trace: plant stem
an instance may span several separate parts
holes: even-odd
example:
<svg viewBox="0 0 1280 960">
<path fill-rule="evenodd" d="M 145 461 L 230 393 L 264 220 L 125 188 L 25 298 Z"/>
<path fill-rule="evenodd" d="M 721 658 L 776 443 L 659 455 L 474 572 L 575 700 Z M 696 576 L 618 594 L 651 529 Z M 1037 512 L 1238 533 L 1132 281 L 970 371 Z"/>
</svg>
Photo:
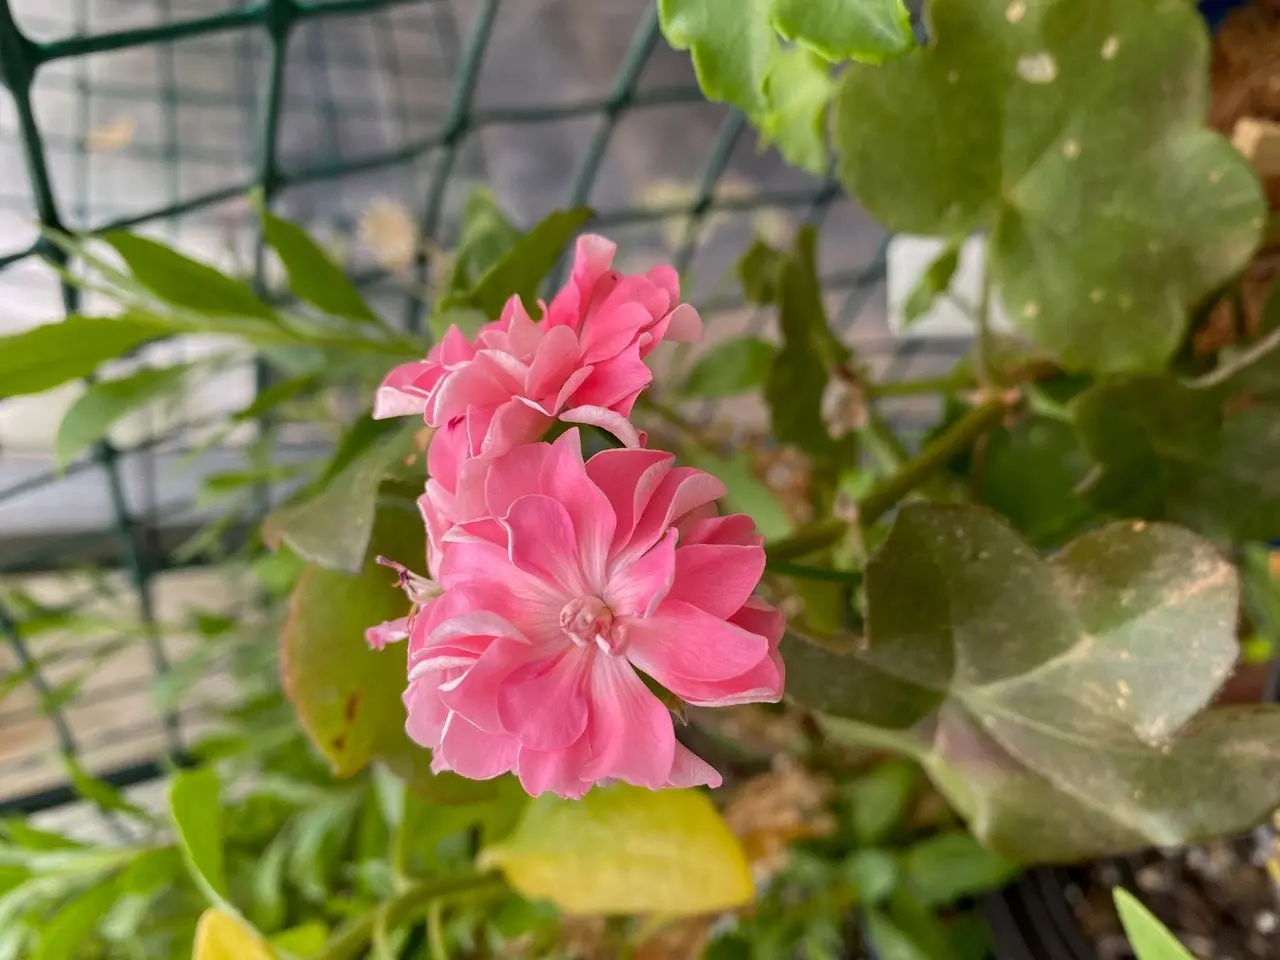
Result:
<svg viewBox="0 0 1280 960">
<path fill-rule="evenodd" d="M 979 382 L 983 387 L 990 387 L 994 382 L 992 366 L 993 358 L 993 345 L 990 324 L 992 284 L 990 265 L 991 252 L 988 245 L 980 302 L 977 313 L 978 334 L 975 347 L 977 374 Z"/>
<path fill-rule="evenodd" d="M 937 377 L 876 383 L 866 385 L 866 391 L 870 397 L 875 398 L 940 393 L 948 393 L 966 386 L 964 381 L 953 373 Z"/>
<path fill-rule="evenodd" d="M 897 504 L 974 443 L 1001 420 L 1013 401 L 1013 396 L 1003 393 L 987 399 L 973 408 L 915 456 L 904 463 L 899 471 L 871 490 L 857 502 L 857 520 L 864 525 L 873 524 Z M 770 563 L 783 563 L 795 560 L 837 544 L 847 533 L 849 524 L 841 519 L 829 518 L 816 522 L 765 546 Z"/>
<path fill-rule="evenodd" d="M 476 873 L 459 877 L 447 878 L 415 884 L 385 903 L 381 909 L 385 928 L 389 931 L 410 920 L 435 900 L 460 894 L 501 888 L 504 882 L 501 875 Z M 368 948 L 373 937 L 377 913 L 370 911 L 342 929 L 313 960 L 359 960 Z"/>
</svg>

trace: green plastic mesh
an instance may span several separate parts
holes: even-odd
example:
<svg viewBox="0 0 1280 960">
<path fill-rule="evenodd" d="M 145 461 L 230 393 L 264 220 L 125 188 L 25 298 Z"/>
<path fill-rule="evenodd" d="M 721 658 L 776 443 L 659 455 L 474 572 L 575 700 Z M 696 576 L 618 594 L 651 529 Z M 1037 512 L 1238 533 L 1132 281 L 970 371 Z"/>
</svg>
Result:
<svg viewBox="0 0 1280 960">
<path fill-rule="evenodd" d="M 102 306 L 70 287 L 41 259 L 40 224 L 80 232 L 128 225 L 270 285 L 247 194 L 258 187 L 275 210 L 344 245 L 352 268 L 376 308 L 410 329 L 421 329 L 432 257 L 420 256 L 407 276 L 388 273 L 359 236 L 375 210 L 408 212 L 429 242 L 448 249 L 463 200 L 479 184 L 489 184 L 504 209 L 526 226 L 557 207 L 586 202 L 599 212 L 592 228 L 612 236 L 632 269 L 662 260 L 677 265 L 714 338 L 765 328 L 768 317 L 741 304 L 732 265 L 754 233 L 782 240 L 803 221 L 822 224 L 822 263 L 834 316 L 872 368 L 892 376 L 936 374 L 954 353 L 920 340 L 896 342 L 884 330 L 884 236 L 830 181 L 805 177 L 759 147 L 740 114 L 702 100 L 686 59 L 662 43 L 652 0 L 258 0 L 0 0 L 0 230 L 0 333 Z M 211 705 L 236 695 L 214 665 L 199 660 L 200 682 L 175 703 L 155 691 L 200 642 L 176 627 L 192 615 L 241 617 L 246 592 L 215 570 L 183 567 L 174 546 L 213 514 L 196 496 L 202 478 L 241 462 L 235 440 L 200 451 L 206 425 L 249 401 L 261 378 L 248 366 L 228 371 L 174 412 L 114 433 L 93 458 L 53 469 L 49 439 L 74 390 L 0 403 L 0 613 L 0 809 L 34 810 L 70 799 L 64 754 L 113 783 L 132 783 L 155 775 L 207 724 Z M 719 412 L 745 425 L 764 423 L 758 401 L 691 411 L 705 418 Z M 321 440 L 303 429 L 282 438 L 278 456 L 313 456 Z M 62 631 L 48 610 L 76 612 L 75 629 Z M 200 343 L 166 344 L 178 357 L 198 354 Z"/>
</svg>

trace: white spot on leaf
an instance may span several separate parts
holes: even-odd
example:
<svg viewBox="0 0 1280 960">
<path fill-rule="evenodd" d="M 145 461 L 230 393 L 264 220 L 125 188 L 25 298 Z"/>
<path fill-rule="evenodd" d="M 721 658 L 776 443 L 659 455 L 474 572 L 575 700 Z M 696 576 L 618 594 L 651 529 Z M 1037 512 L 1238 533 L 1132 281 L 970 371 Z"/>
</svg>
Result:
<svg viewBox="0 0 1280 960">
<path fill-rule="evenodd" d="M 1030 301 L 1024 305 L 1022 312 L 1024 318 L 1033 319 L 1039 315 L 1040 311 L 1040 306 L 1038 302 Z"/>
<path fill-rule="evenodd" d="M 1090 294 L 1090 300 L 1094 303 L 1101 303 L 1105 297 L 1105 291 L 1101 288 L 1094 288 Z"/>
<path fill-rule="evenodd" d="M 1069 159 L 1074 159 L 1080 155 L 1080 146 L 1078 141 L 1074 139 L 1069 139 L 1063 143 L 1062 151 L 1064 156 Z"/>
<path fill-rule="evenodd" d="M 959 74 L 958 70 L 952 69 L 948 74 L 947 79 L 950 84 L 956 84 L 959 79 Z"/>
<path fill-rule="evenodd" d="M 1218 170 L 1214 170 L 1209 173 L 1208 178 L 1210 183 L 1217 183 L 1221 180 L 1222 172 Z"/>
<path fill-rule="evenodd" d="M 1120 48 L 1120 40 L 1118 36 L 1112 35 L 1107 37 L 1102 46 L 1101 51 L 1102 58 L 1109 61 L 1115 58 Z"/>
<path fill-rule="evenodd" d="M 1052 82 L 1056 79 L 1058 71 L 1058 65 L 1052 54 L 1046 51 L 1024 56 L 1018 59 L 1016 66 L 1017 71 L 1020 77 L 1030 83 L 1041 84 L 1047 84 Z"/>
<path fill-rule="evenodd" d="M 1022 20 L 1027 11 L 1027 5 L 1025 0 L 1012 0 L 1006 8 L 1005 15 L 1009 23 L 1015 24 Z"/>
</svg>

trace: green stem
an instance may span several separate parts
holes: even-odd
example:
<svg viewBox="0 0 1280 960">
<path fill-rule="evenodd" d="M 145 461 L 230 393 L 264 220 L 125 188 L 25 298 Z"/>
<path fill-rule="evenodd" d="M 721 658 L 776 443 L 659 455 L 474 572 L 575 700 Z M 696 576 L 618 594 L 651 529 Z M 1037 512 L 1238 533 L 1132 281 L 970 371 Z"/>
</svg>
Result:
<svg viewBox="0 0 1280 960">
<path fill-rule="evenodd" d="M 459 877 L 447 878 L 416 884 L 385 903 L 381 909 L 386 929 L 390 931 L 416 916 L 436 900 L 461 894 L 500 889 L 504 882 L 500 874 L 476 874 Z M 359 960 L 367 950 L 372 940 L 377 914 L 372 910 L 342 929 L 313 960 Z"/>
<path fill-rule="evenodd" d="M 877 398 L 953 392 L 968 385 L 953 373 L 937 377 L 876 383 L 867 385 L 866 390 L 870 397 Z"/>
<path fill-rule="evenodd" d="M 857 504 L 857 520 L 863 525 L 873 524 L 999 422 L 1003 418 L 1011 403 L 1011 397 L 1002 394 L 991 398 L 974 407 L 916 455 L 903 464 L 900 470 L 867 493 Z M 807 526 L 785 537 L 766 544 L 768 560 L 775 564 L 796 560 L 835 545 L 847 534 L 848 522 L 835 518 L 828 518 Z"/>
<path fill-rule="evenodd" d="M 977 313 L 978 334 L 975 346 L 977 373 L 980 384 L 985 387 L 990 387 L 994 381 L 992 365 L 993 361 L 993 342 L 990 321 L 992 294 L 992 281 L 989 263 L 991 254 L 988 247 L 980 302 Z"/>
</svg>

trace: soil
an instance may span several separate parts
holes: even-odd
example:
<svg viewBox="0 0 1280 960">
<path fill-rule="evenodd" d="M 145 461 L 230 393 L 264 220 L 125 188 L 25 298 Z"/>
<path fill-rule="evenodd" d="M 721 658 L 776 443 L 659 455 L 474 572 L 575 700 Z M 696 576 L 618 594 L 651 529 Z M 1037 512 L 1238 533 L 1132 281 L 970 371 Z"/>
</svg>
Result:
<svg viewBox="0 0 1280 960">
<path fill-rule="evenodd" d="M 1273 960 L 1280 955 L 1280 893 L 1271 875 L 1280 861 L 1274 834 L 1259 832 L 1259 837 L 1217 842 L 1179 850 L 1153 851 L 1119 862 L 1085 867 L 1073 872 L 1065 892 L 1087 938 L 1091 941 L 1100 960 L 1132 960 L 1133 956 L 1113 907 L 1111 889 L 1118 884 L 1137 894 L 1198 960 Z"/>
</svg>

